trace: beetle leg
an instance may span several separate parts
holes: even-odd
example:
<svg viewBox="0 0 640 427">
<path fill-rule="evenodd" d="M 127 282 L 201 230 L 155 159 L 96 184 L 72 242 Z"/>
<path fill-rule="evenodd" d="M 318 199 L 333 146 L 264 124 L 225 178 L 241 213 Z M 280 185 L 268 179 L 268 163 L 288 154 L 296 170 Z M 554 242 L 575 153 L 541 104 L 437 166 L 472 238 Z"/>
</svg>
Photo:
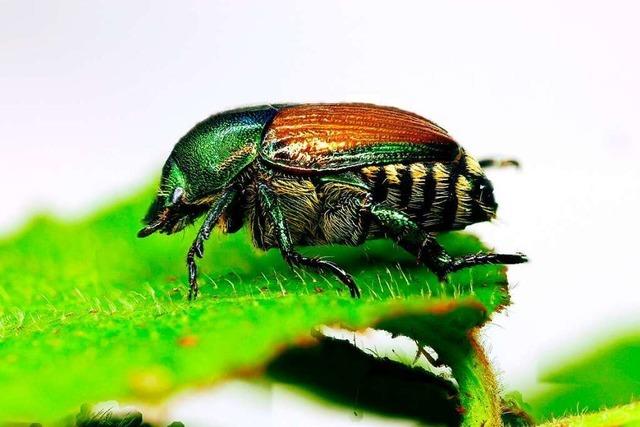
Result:
<svg viewBox="0 0 640 427">
<path fill-rule="evenodd" d="M 342 281 L 349 289 L 351 297 L 356 298 L 360 298 L 360 292 L 352 276 L 339 266 L 333 262 L 316 258 L 306 257 L 299 253 L 294 249 L 286 222 L 277 200 L 277 196 L 273 190 L 265 183 L 258 183 L 258 190 L 260 198 L 260 203 L 265 212 L 273 222 L 276 233 L 277 242 L 283 257 L 291 266 L 305 266 L 320 271 L 328 271 L 332 273 Z"/>
<path fill-rule="evenodd" d="M 378 221 L 385 231 L 388 236 L 394 238 L 400 246 L 417 257 L 418 261 L 423 263 L 431 270 L 443 281 L 447 273 L 446 266 L 451 264 L 453 260 L 451 256 L 438 244 L 433 235 L 422 230 L 418 224 L 402 212 L 387 208 L 377 204 L 371 207 L 371 213 L 374 219 Z"/>
<path fill-rule="evenodd" d="M 383 207 L 379 205 L 374 205 L 371 210 L 372 214 L 380 223 L 390 236 L 394 237 L 400 246 L 417 257 L 418 261 L 423 263 L 437 275 L 440 280 L 444 281 L 449 273 L 472 266 L 490 264 L 515 264 L 527 262 L 527 258 L 523 253 L 509 254 L 479 253 L 460 257 L 451 257 L 437 241 L 434 234 L 425 232 L 412 220 L 404 213 Z"/>
<path fill-rule="evenodd" d="M 193 300 L 198 296 L 199 290 L 197 282 L 197 266 L 195 260 L 196 256 L 201 259 L 204 254 L 204 243 L 210 236 L 213 227 L 217 222 L 226 208 L 230 205 L 236 195 L 236 191 L 232 189 L 222 194 L 220 198 L 216 200 L 209 210 L 202 225 L 197 234 L 187 254 L 186 262 L 188 267 L 189 283 L 189 290 L 188 299 Z"/>
<path fill-rule="evenodd" d="M 283 252 L 283 256 L 288 263 L 294 266 L 304 266 L 321 271 L 328 270 L 341 280 L 349 289 L 351 298 L 360 298 L 360 291 L 353 278 L 353 277 L 342 268 L 333 262 L 311 257 L 306 257 L 292 250 L 288 252 Z"/>
<path fill-rule="evenodd" d="M 464 256 L 454 258 L 447 254 L 443 247 L 438 243 L 433 234 L 427 234 L 418 252 L 418 260 L 426 264 L 438 277 L 441 281 L 445 281 L 447 274 L 466 268 L 480 265 L 497 264 L 517 264 L 529 261 L 523 253 L 509 254 L 485 253 L 481 252 L 475 254 Z"/>
<path fill-rule="evenodd" d="M 483 168 L 494 167 L 499 167 L 499 168 L 512 166 L 516 168 L 520 168 L 520 164 L 518 160 L 512 159 L 507 159 L 485 158 L 487 159 L 482 159 L 478 161 L 479 165 Z"/>
<path fill-rule="evenodd" d="M 518 252 L 515 254 L 506 254 L 484 253 L 480 253 L 456 258 L 454 258 L 449 268 L 449 272 L 456 271 L 465 268 L 478 265 L 495 264 L 518 264 L 528 262 L 528 258 L 525 254 Z"/>
</svg>

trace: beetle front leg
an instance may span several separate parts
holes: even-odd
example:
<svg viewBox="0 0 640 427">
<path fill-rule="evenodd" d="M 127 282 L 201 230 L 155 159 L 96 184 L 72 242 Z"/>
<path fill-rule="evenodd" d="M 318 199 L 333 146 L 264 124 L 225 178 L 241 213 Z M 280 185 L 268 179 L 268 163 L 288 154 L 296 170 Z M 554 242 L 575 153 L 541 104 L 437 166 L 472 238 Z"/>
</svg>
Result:
<svg viewBox="0 0 640 427">
<path fill-rule="evenodd" d="M 277 241 L 283 257 L 291 266 L 305 266 L 320 271 L 328 271 L 332 273 L 342 281 L 349 289 L 351 297 L 356 298 L 360 298 L 360 291 L 351 275 L 335 263 L 317 258 L 306 257 L 295 251 L 291 239 L 287 225 L 281 209 L 277 201 L 277 196 L 273 190 L 265 183 L 259 183 L 258 189 L 260 200 L 260 204 L 273 223 L 275 229 Z"/>
<path fill-rule="evenodd" d="M 495 264 L 517 264 L 527 262 L 527 258 L 523 253 L 509 254 L 481 253 L 459 257 L 451 257 L 437 241 L 434 234 L 425 232 L 411 219 L 406 214 L 374 204 L 371 210 L 373 216 L 403 248 L 417 257 L 418 261 L 424 264 L 437 275 L 437 277 L 443 282 L 448 274 L 461 269 L 478 265 Z"/>
<path fill-rule="evenodd" d="M 204 254 L 204 242 L 209 239 L 213 227 L 217 222 L 226 208 L 230 205 L 236 195 L 236 191 L 231 189 L 223 193 L 219 199 L 212 205 L 187 254 L 186 261 L 188 267 L 189 285 L 189 290 L 188 299 L 193 300 L 198 296 L 199 290 L 197 282 L 197 266 L 195 261 L 195 257 L 202 258 Z"/>
</svg>

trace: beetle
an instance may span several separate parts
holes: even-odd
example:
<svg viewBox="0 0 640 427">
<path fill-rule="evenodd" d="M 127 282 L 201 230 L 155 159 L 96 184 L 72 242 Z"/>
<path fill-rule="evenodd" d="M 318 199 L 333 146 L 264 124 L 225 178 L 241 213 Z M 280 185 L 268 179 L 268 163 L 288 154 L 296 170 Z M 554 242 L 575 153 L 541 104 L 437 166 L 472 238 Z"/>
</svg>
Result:
<svg viewBox="0 0 640 427">
<path fill-rule="evenodd" d="M 143 221 L 145 226 L 137 235 L 142 238 L 156 232 L 173 234 L 203 216 L 204 220 L 187 254 L 190 300 L 198 296 L 196 258 L 203 258 L 205 242 L 217 224 L 225 233 L 234 233 L 247 224 L 255 246 L 264 250 L 277 247 L 288 264 L 334 274 L 347 286 L 352 297 L 360 297 L 360 292 L 351 275 L 333 261 L 301 255 L 294 247 L 298 245 L 339 244 L 357 246 L 372 238 L 391 238 L 444 281 L 449 273 L 468 267 L 485 264 L 515 264 L 528 261 L 524 254 L 481 253 L 453 258 L 436 240 L 437 232 L 464 229 L 467 225 L 493 219 L 497 208 L 492 186 L 481 168 L 499 163 L 490 159 L 479 164 L 442 127 L 418 115 L 397 108 L 355 103 L 334 104 L 288 104 L 255 106 L 215 114 L 196 125 L 176 144 L 163 168 L 159 191 Z"/>
</svg>

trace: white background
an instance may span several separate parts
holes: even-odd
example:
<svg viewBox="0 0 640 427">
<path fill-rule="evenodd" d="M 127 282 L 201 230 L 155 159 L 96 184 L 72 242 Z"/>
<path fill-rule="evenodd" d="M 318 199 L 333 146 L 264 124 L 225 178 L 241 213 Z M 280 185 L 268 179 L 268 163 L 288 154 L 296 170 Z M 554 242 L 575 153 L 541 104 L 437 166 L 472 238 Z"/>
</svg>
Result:
<svg viewBox="0 0 640 427">
<path fill-rule="evenodd" d="M 524 169 L 491 172 L 501 208 L 498 222 L 472 227 L 501 251 L 525 251 L 532 263 L 511 268 L 514 305 L 486 330 L 487 343 L 507 389 L 528 389 L 549 360 L 583 340 L 638 323 L 640 302 L 636 224 L 640 202 L 640 71 L 638 7 L 630 2 L 423 2 L 326 1 L 318 2 L 140 2 L 30 1 L 0 1 L 0 229 L 11 231 L 36 209 L 52 209 L 60 215 L 77 218 L 108 198 L 137 189 L 154 176 L 175 142 L 196 122 L 214 112 L 241 105 L 272 102 L 365 101 L 398 106 L 426 116 L 446 127 L 472 154 L 519 157 Z"/>
</svg>

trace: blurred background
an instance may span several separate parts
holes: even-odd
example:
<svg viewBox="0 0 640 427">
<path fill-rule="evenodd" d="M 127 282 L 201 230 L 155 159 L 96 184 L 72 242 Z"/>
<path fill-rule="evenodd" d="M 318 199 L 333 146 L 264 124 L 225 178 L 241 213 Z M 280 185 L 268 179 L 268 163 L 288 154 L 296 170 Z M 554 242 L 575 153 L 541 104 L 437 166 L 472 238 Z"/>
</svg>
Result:
<svg viewBox="0 0 640 427">
<path fill-rule="evenodd" d="M 546 366 L 556 365 L 579 348 L 640 328 L 636 218 L 640 207 L 640 7 L 629 1 L 588 2 L 0 1 L 0 180 L 3 183 L 0 230 L 4 235 L 18 228 L 36 211 L 48 210 L 72 219 L 153 182 L 173 145 L 193 125 L 212 113 L 249 104 L 278 102 L 373 102 L 410 110 L 440 123 L 476 157 L 518 157 L 523 169 L 490 171 L 501 210 L 497 222 L 470 228 L 501 251 L 525 251 L 532 258 L 530 264 L 510 268 L 513 305 L 485 329 L 485 341 L 506 390 L 522 390 L 526 399 L 545 386 L 539 376 Z M 265 411 L 261 390 L 240 382 L 217 391 L 214 400 L 224 413 L 239 396 L 253 409 L 237 416 Z M 308 417 L 310 404 L 286 391 L 270 393 L 268 410 L 277 414 L 281 408 L 298 408 L 301 419 Z M 286 417 L 295 417 L 296 409 L 287 409 Z"/>
</svg>

